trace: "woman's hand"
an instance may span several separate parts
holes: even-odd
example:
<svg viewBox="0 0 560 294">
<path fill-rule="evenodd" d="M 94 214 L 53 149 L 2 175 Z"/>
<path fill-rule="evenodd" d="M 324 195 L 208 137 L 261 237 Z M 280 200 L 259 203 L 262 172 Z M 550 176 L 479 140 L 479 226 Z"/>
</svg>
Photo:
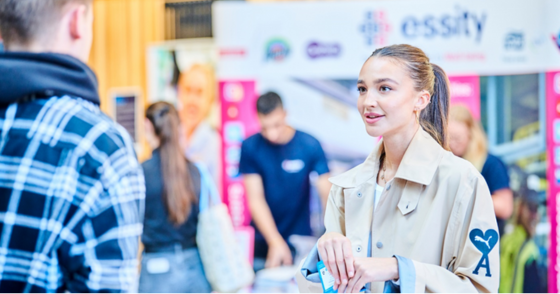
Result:
<svg viewBox="0 0 560 294">
<path fill-rule="evenodd" d="M 354 266 L 356 273 L 353 278 L 350 279 L 347 290 L 348 293 L 358 293 L 367 283 L 374 282 L 383 282 L 391 280 L 395 280 L 399 278 L 398 269 L 398 263 L 396 258 L 392 257 L 393 258 L 356 258 L 354 262 Z"/>
<path fill-rule="evenodd" d="M 333 276 L 335 280 L 334 290 L 339 289 L 338 293 L 342 293 L 346 288 L 350 279 L 354 277 L 354 258 L 352 252 L 352 248 L 350 240 L 342 234 L 332 232 L 334 233 L 327 233 L 320 238 L 318 244 L 318 251 L 327 269 Z"/>
</svg>

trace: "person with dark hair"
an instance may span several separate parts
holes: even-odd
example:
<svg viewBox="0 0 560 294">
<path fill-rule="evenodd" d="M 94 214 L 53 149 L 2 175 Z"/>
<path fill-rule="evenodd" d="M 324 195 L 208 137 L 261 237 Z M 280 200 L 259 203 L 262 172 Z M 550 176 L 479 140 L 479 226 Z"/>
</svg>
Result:
<svg viewBox="0 0 560 294">
<path fill-rule="evenodd" d="M 521 190 L 518 205 L 517 212 L 514 218 L 514 230 L 510 233 L 503 236 L 500 250 L 501 258 L 500 293 L 547 293 L 547 275 L 546 256 L 542 256 L 538 246 L 534 239 L 537 225 L 540 219 L 539 212 L 539 207 L 543 201 L 539 197 L 536 191 L 525 188 Z"/>
<path fill-rule="evenodd" d="M 146 179 L 146 213 L 144 221 L 144 232 L 142 236 L 144 250 L 140 280 L 139 292 L 194 293 L 211 292 L 211 287 L 205 276 L 196 242 L 196 237 L 199 208 L 198 203 L 201 187 L 201 176 L 197 167 L 185 157 L 180 144 L 180 122 L 178 113 L 172 105 L 166 102 L 157 102 L 147 107 L 145 124 L 147 140 L 153 151 L 151 158 L 142 164 Z"/>
<path fill-rule="evenodd" d="M 286 122 L 287 115 L 280 97 L 277 93 L 269 92 L 259 97 L 256 105 L 261 128 L 261 132 L 246 139 L 242 144 L 239 170 L 243 177 L 246 188 L 249 206 L 256 232 L 255 238 L 254 265 L 255 270 L 292 264 L 295 251 L 294 247 L 287 241 L 290 235 L 312 235 L 310 215 L 310 174 L 315 172 L 319 175 L 316 184 L 320 196 L 325 205 L 330 187 L 328 180 L 329 170 L 324 152 L 318 140 L 310 135 L 292 128 Z"/>
<path fill-rule="evenodd" d="M 130 134 L 101 111 L 96 76 L 86 64 L 92 42 L 93 0 L 0 0 L 0 31 L 6 51 L 0 54 L 0 171 L 0 292 L 129 292 L 138 289 L 138 253 L 144 209 L 145 185 L 142 170 L 137 160 Z"/>
<path fill-rule="evenodd" d="M 301 292 L 318 292 L 322 291 L 316 264 L 321 260 L 334 278 L 334 290 L 356 293 L 365 289 L 372 292 L 497 292 L 499 281 L 498 229 L 488 188 L 480 173 L 467 161 L 455 156 L 449 151 L 447 128 L 449 97 L 448 78 L 442 69 L 431 62 L 421 49 L 408 45 L 393 45 L 375 50 L 362 67 L 357 84 L 359 94 L 358 107 L 368 134 L 373 137 L 382 137 L 364 163 L 345 173 L 331 179 L 333 187 L 330 193 L 325 216 L 326 233 L 320 238 L 315 248 L 302 263 L 300 273 L 296 276 Z"/>
</svg>

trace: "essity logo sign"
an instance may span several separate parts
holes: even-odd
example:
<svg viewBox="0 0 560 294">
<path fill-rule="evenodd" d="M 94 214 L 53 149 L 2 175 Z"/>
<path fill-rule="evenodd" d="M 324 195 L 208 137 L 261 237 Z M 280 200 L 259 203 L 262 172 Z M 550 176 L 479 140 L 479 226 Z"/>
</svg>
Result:
<svg viewBox="0 0 560 294">
<path fill-rule="evenodd" d="M 323 58 L 326 57 L 336 57 L 340 55 L 341 50 L 341 46 L 336 43 L 322 43 L 314 41 L 307 46 L 306 52 L 311 59 Z"/>
<path fill-rule="evenodd" d="M 276 38 L 269 40 L 266 45 L 266 60 L 268 61 L 270 60 L 275 61 L 282 61 L 288 57 L 290 53 L 290 48 L 287 42 L 284 40 L 280 38 Z"/>
<path fill-rule="evenodd" d="M 402 34 L 406 37 L 412 39 L 420 37 L 431 39 L 437 37 L 447 38 L 456 37 L 472 38 L 477 42 L 481 41 L 482 36 L 485 26 L 487 17 L 486 13 L 477 13 L 462 9 L 457 7 L 456 12 L 437 16 L 433 15 L 426 15 L 422 17 L 410 16 L 404 19 L 401 26 Z"/>
<path fill-rule="evenodd" d="M 387 19 L 384 10 L 366 11 L 364 23 L 360 26 L 360 30 L 363 34 L 365 38 L 367 45 L 384 46 L 387 42 L 388 35 L 391 30 L 391 26 Z"/>
</svg>

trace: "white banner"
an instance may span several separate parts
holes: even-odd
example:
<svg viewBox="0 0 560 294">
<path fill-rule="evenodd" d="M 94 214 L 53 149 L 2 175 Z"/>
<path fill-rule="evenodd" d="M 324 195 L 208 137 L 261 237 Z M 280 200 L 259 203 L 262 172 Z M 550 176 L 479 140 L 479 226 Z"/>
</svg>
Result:
<svg viewBox="0 0 560 294">
<path fill-rule="evenodd" d="M 266 76 L 315 77 L 343 78 L 356 77 L 363 63 L 375 48 L 392 44 L 407 43 L 421 48 L 427 53 L 433 62 L 439 64 L 451 75 L 493 75 L 542 72 L 546 69 L 560 67 L 560 48 L 555 39 L 560 32 L 560 18 L 556 15 L 560 8 L 560 1 L 548 0 L 514 1 L 504 0 L 465 0 L 443 1 L 421 1 L 306 2 L 273 3 L 217 2 L 213 5 L 214 34 L 220 57 L 218 76 L 222 78 Z"/>
</svg>

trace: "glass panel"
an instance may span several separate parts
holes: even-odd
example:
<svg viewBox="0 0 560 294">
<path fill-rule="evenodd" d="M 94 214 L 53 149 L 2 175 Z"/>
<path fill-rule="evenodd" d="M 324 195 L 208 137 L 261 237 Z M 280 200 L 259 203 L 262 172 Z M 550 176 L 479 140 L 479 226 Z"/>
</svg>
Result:
<svg viewBox="0 0 560 294">
<path fill-rule="evenodd" d="M 497 144 L 501 144 L 524 139 L 533 135 L 537 135 L 540 131 L 539 120 L 539 83 L 538 74 L 501 76 L 496 78 L 497 84 Z"/>
</svg>

